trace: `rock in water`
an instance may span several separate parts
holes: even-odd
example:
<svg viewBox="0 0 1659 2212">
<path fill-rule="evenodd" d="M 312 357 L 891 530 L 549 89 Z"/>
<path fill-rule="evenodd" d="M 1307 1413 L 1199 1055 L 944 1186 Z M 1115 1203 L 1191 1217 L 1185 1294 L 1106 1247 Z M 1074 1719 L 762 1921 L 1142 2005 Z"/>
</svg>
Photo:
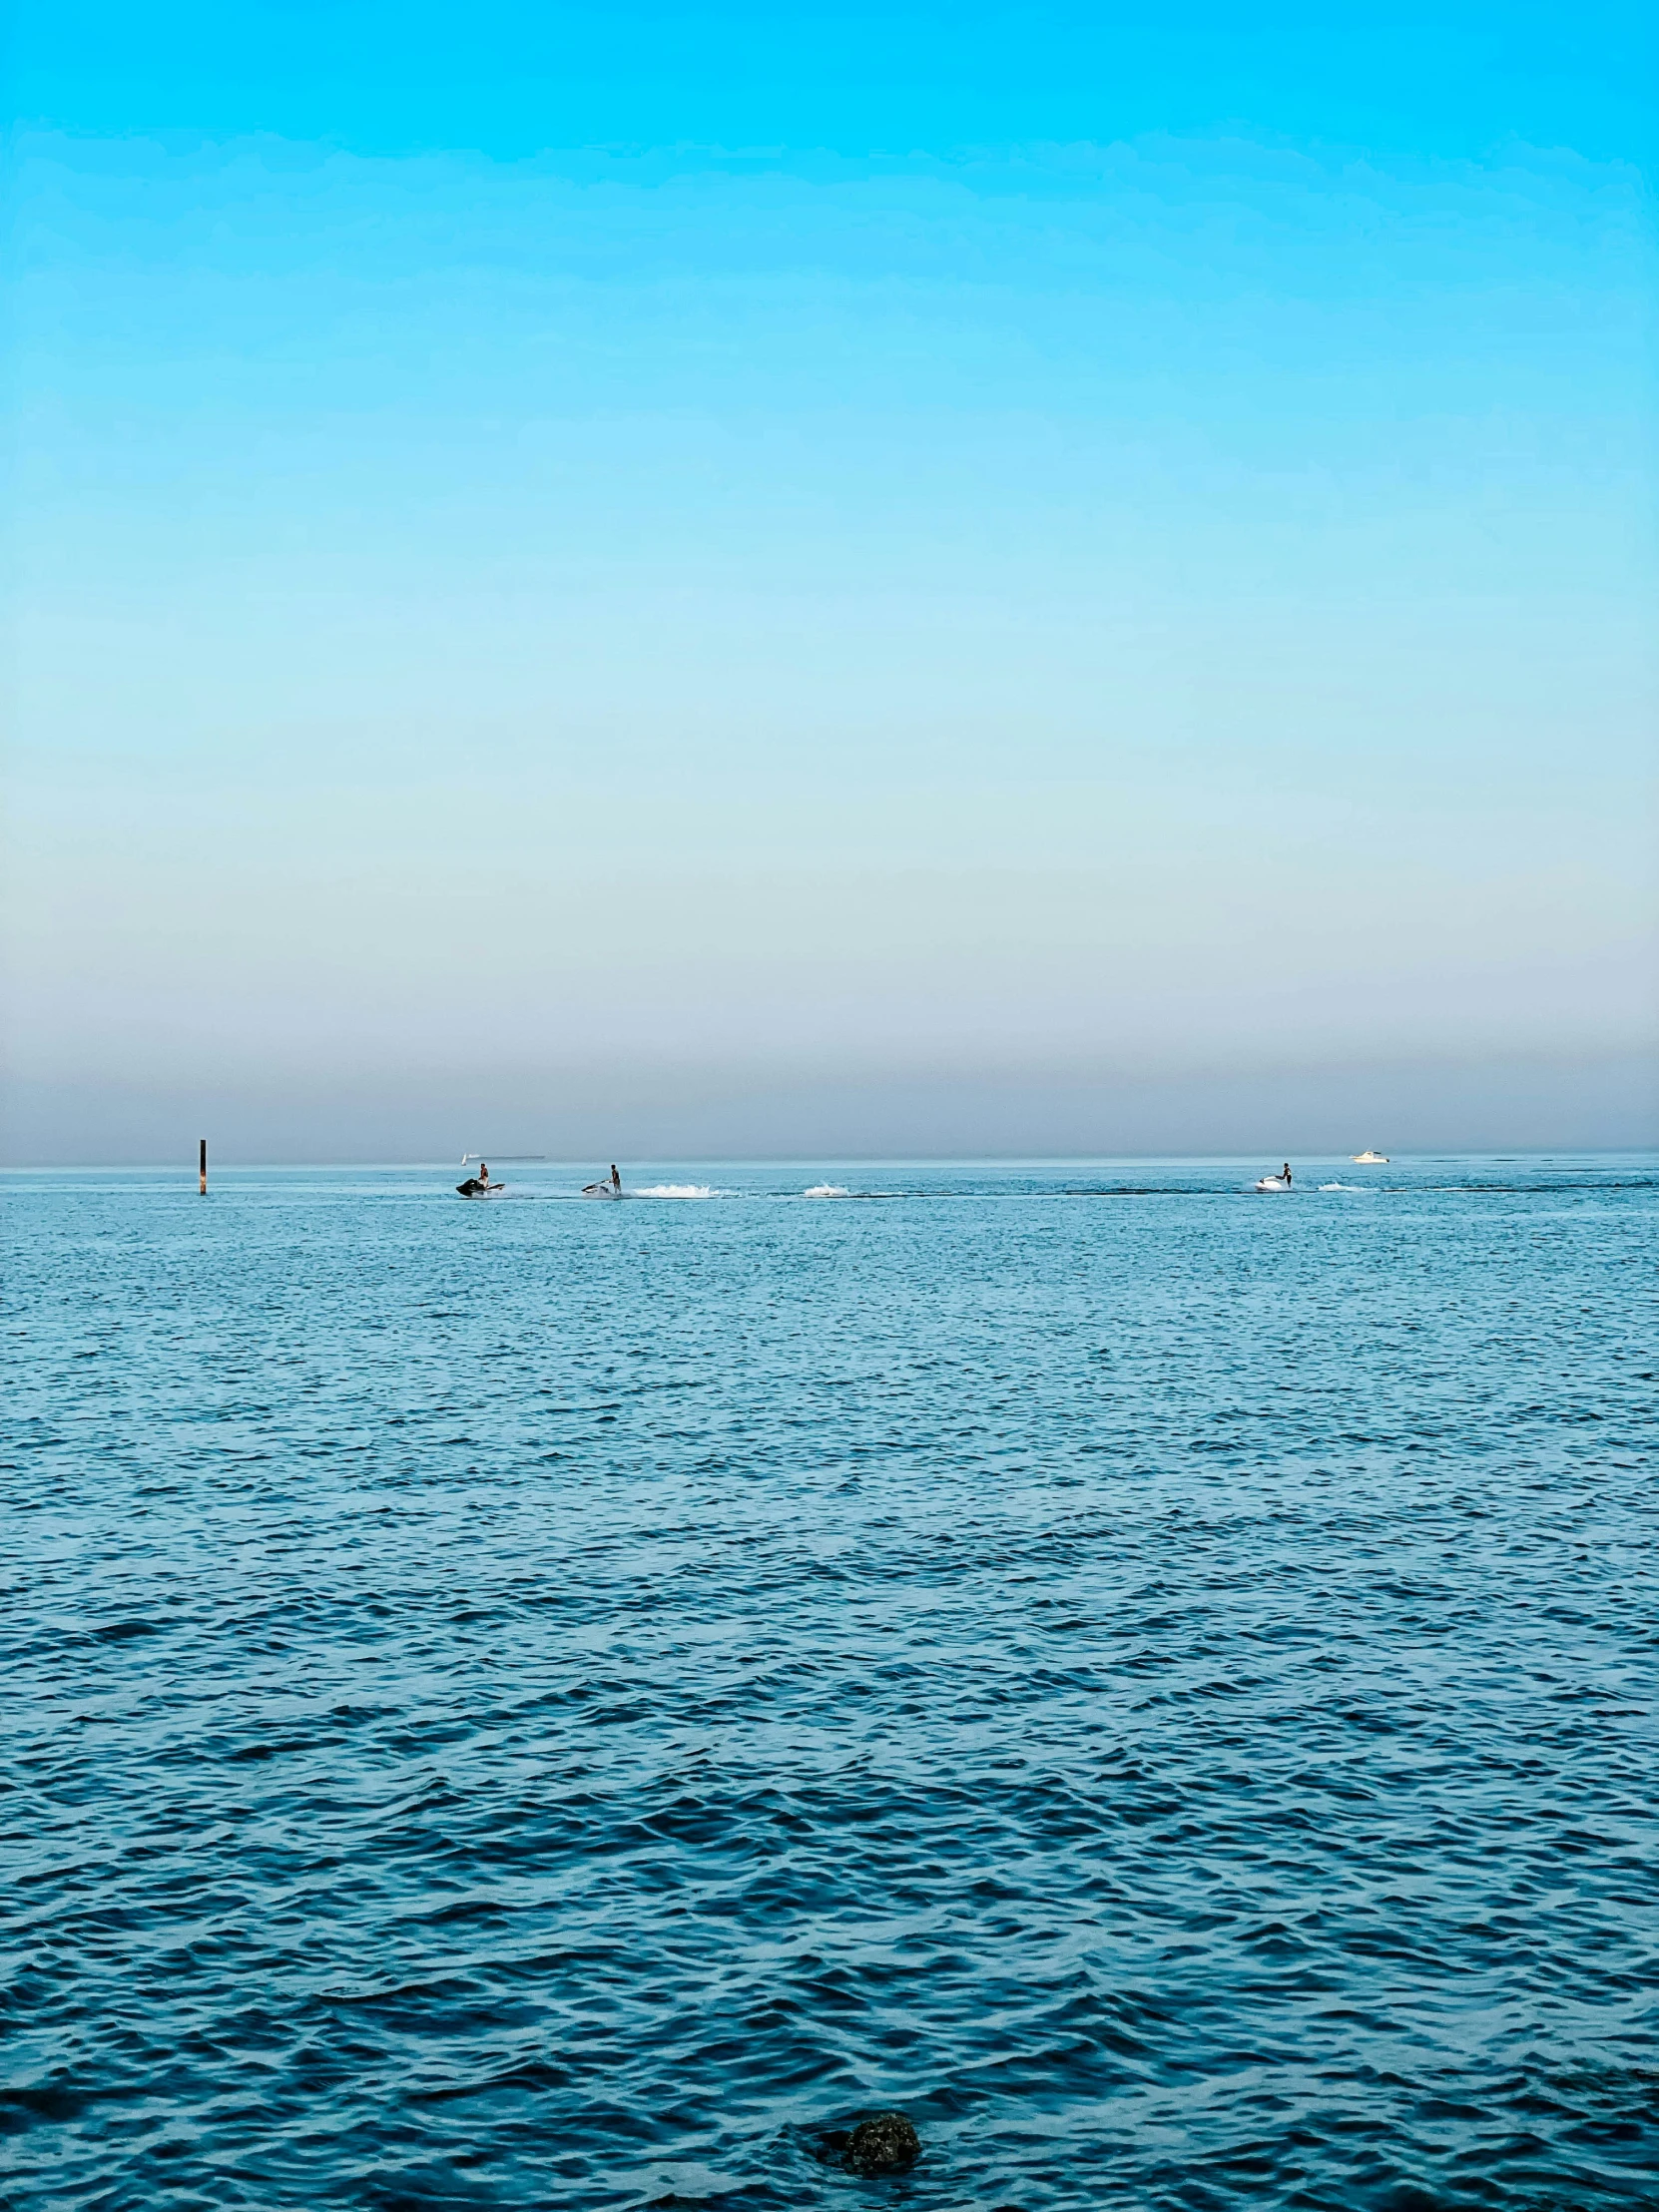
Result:
<svg viewBox="0 0 1659 2212">
<path fill-rule="evenodd" d="M 919 2137 L 912 2123 L 903 2114 L 889 2111 L 878 2114 L 857 2124 L 847 2137 L 841 2163 L 851 2171 L 867 2175 L 901 2171 L 913 2164 L 920 2151 Z"/>
</svg>

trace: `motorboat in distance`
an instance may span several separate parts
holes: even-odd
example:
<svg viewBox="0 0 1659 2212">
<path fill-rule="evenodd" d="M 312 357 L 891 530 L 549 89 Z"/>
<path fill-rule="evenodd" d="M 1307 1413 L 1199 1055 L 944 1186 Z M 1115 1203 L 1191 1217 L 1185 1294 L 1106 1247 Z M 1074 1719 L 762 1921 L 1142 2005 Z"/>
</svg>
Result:
<svg viewBox="0 0 1659 2212">
<path fill-rule="evenodd" d="M 1389 1164 L 1388 1157 L 1373 1150 L 1367 1150 L 1359 1154 L 1351 1156 L 1353 1164 Z"/>
</svg>

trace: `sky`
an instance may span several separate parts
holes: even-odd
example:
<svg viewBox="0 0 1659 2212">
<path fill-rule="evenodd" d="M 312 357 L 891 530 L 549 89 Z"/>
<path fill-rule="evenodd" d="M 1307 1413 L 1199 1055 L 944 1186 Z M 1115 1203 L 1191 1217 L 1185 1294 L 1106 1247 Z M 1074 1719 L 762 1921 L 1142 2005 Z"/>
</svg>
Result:
<svg viewBox="0 0 1659 2212">
<path fill-rule="evenodd" d="M 1307 7 L 553 5 L 65 5 L 13 19 L 7 78 L 4 1157 L 19 1162 L 190 1160 L 204 1131 L 224 1160 L 826 1154 L 1289 1152 L 1659 1142 L 1656 412 L 1656 17 L 1638 5 Z"/>
</svg>

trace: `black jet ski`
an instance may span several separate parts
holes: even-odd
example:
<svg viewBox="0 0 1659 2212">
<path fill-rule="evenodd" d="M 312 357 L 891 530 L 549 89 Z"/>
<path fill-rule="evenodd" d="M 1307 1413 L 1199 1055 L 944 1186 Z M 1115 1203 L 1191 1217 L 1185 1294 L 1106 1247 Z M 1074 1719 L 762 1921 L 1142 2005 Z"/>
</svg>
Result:
<svg viewBox="0 0 1659 2212">
<path fill-rule="evenodd" d="M 494 1196 L 504 1191 L 505 1186 L 502 1182 L 480 1180 L 476 1177 L 470 1177 L 456 1186 L 457 1194 L 464 1199 L 480 1199 Z"/>
</svg>

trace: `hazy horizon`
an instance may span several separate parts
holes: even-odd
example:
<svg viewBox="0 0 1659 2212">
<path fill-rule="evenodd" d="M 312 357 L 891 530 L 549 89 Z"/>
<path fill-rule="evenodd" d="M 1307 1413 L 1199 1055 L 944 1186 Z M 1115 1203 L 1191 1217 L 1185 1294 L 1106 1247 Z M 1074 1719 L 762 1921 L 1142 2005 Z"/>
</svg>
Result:
<svg viewBox="0 0 1659 2212">
<path fill-rule="evenodd" d="M 1639 1059 L 1599 1066 L 1590 1085 L 1581 1066 L 1524 1065 L 1272 1072 L 1252 1079 L 1194 1071 L 1141 1082 L 1090 1080 L 1073 1072 L 1020 1083 L 912 1078 L 854 1087 L 824 1069 L 800 1072 L 793 1083 L 743 1089 L 687 1083 L 677 1100 L 625 1095 L 554 1106 L 446 1098 L 438 1076 L 422 1087 L 421 1136 L 396 1147 L 374 1145 L 371 1133 L 388 1119 L 380 1094 L 319 1102 L 308 1142 L 282 1136 L 292 1098 L 274 1116 L 252 1099 L 207 1100 L 197 1122 L 179 1120 L 170 1101 L 129 1101 L 125 1140 L 99 1149 L 99 1133 L 122 1105 L 118 1096 L 100 1095 L 82 1124 L 56 1100 L 57 1123 L 37 1107 L 37 1143 L 8 1148 L 7 1166 L 191 1166 L 202 1134 L 220 1164 L 272 1165 L 432 1164 L 461 1157 L 536 1155 L 549 1161 L 684 1160 L 1154 1158 L 1343 1157 L 1370 1147 L 1399 1154 L 1652 1149 L 1652 1066 Z M 796 1133 L 793 1146 L 770 1137 L 778 1129 Z"/>
<path fill-rule="evenodd" d="M 17 26 L 12 45 L 12 709 L 5 761 L 5 1160 L 174 1158 L 197 1139 L 272 1158 L 438 1156 L 520 1129 L 525 1149 L 742 1156 L 1608 1146 L 1659 1142 L 1655 418 L 1654 22 L 1633 7 L 1396 12 L 1376 25 L 1288 9 L 1266 26 L 1205 6 L 1173 25 L 1078 8 L 771 12 L 726 5 L 502 11 L 474 26 L 429 8 L 64 9 Z"/>
</svg>

